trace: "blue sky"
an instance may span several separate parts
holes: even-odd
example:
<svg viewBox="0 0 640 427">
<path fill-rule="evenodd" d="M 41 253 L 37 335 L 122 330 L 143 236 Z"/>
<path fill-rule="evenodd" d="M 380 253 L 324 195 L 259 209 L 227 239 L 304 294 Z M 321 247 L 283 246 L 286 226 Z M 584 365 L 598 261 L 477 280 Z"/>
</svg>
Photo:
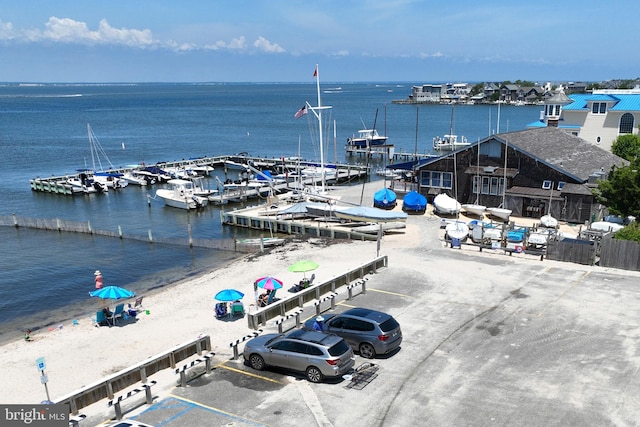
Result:
<svg viewBox="0 0 640 427">
<path fill-rule="evenodd" d="M 492 0 L 433 1 L 425 0 L 330 0 L 323 1 L 259 0 L 211 1 L 181 0 L 28 0 L 20 1 L 0 0 L 0 81 L 19 82 L 309 82 L 318 63 L 322 82 L 374 82 L 395 81 L 410 82 L 531 80 L 536 81 L 595 81 L 640 77 L 640 57 L 637 53 L 637 21 L 640 9 L 637 0 L 599 1 L 588 0 L 526 1 Z"/>
</svg>

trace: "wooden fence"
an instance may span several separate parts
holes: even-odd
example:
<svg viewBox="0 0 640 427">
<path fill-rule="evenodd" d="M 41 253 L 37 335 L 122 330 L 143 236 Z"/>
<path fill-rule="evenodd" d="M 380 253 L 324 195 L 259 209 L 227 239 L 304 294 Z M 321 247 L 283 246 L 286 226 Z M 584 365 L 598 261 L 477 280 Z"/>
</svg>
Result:
<svg viewBox="0 0 640 427">
<path fill-rule="evenodd" d="M 547 245 L 546 259 L 568 262 L 572 262 L 587 265 L 594 265 L 596 261 L 596 256 L 598 248 L 598 242 L 587 240 L 566 239 L 559 241 L 549 241 Z"/>
<path fill-rule="evenodd" d="M 640 245 L 638 242 L 623 240 L 618 240 L 608 237 L 601 240 L 600 260 L 599 265 L 603 267 L 618 268 L 628 270 L 640 271 Z"/>
</svg>

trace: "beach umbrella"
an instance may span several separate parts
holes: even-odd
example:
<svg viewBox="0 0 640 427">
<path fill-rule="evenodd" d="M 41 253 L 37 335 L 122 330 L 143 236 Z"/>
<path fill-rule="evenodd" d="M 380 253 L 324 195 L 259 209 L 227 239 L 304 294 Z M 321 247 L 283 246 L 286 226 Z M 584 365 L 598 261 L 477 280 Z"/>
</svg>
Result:
<svg viewBox="0 0 640 427">
<path fill-rule="evenodd" d="M 107 286 L 90 292 L 89 291 L 90 296 L 99 298 L 103 300 L 111 299 L 116 300 L 134 297 L 135 293 L 132 291 L 116 286 Z"/>
<path fill-rule="evenodd" d="M 256 285 L 261 288 L 268 290 L 274 290 L 279 289 L 283 287 L 283 282 L 280 280 L 270 276 L 265 276 L 267 277 L 263 277 L 256 280 Z"/>
<path fill-rule="evenodd" d="M 225 289 L 220 291 L 216 294 L 214 298 L 219 301 L 228 302 L 239 300 L 243 298 L 244 294 L 238 290 L 232 289 Z"/>
<path fill-rule="evenodd" d="M 315 262 L 308 260 L 302 260 L 295 263 L 288 267 L 288 271 L 293 272 L 301 272 L 305 273 L 304 277 L 306 277 L 306 272 L 314 270 L 318 268 L 319 264 Z"/>
</svg>

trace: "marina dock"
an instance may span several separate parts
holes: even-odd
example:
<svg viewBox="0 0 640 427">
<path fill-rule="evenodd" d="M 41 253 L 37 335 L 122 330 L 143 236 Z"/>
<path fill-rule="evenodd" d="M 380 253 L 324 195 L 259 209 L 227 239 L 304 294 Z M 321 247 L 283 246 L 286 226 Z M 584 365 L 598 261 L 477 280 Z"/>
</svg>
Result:
<svg viewBox="0 0 640 427">
<path fill-rule="evenodd" d="M 272 187 L 275 192 L 286 192 L 297 186 L 304 185 L 309 186 L 322 185 L 322 176 L 306 176 L 299 179 L 297 172 L 306 167 L 319 167 L 319 163 L 293 158 L 265 158 L 237 155 L 233 156 L 217 156 L 167 162 L 160 162 L 153 166 L 170 169 L 185 169 L 196 166 L 207 166 L 223 173 L 224 177 L 245 173 L 255 175 L 250 169 L 262 171 L 268 170 L 274 174 L 284 174 L 286 178 L 282 180 L 273 181 Z M 69 181 L 80 177 L 80 173 L 74 174 L 46 177 L 37 177 L 30 180 L 30 186 L 33 191 L 45 192 L 71 196 L 84 193 L 73 186 Z M 264 196 L 269 187 L 269 183 L 265 179 L 263 188 L 255 188 L 239 185 L 235 188 L 226 188 L 213 196 L 212 203 L 221 204 L 237 201 L 241 201 L 254 197 Z M 326 164 L 325 167 L 335 169 L 336 173 L 332 180 L 326 180 L 327 184 L 342 183 L 368 176 L 370 172 L 369 166 L 346 164 Z M 142 169 L 144 165 L 138 167 L 116 168 L 104 172 L 118 174 L 122 174 Z M 228 161 L 242 168 L 232 173 L 233 168 L 229 167 Z M 214 182 L 209 186 L 215 189 L 220 187 L 219 183 Z M 221 173 L 216 172 L 216 179 Z M 291 171 L 291 176 L 286 175 Z"/>
</svg>

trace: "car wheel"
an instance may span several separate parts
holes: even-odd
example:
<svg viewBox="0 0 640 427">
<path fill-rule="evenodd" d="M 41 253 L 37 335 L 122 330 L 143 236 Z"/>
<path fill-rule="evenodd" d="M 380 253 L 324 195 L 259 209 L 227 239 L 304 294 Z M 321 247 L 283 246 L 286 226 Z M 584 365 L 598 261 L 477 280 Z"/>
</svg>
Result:
<svg viewBox="0 0 640 427">
<path fill-rule="evenodd" d="M 310 382 L 317 383 L 321 382 L 323 378 L 323 375 L 320 370 L 316 367 L 312 366 L 307 368 L 306 373 L 307 378 Z"/>
<path fill-rule="evenodd" d="M 376 355 L 375 349 L 374 348 L 371 344 L 367 343 L 361 343 L 359 347 L 359 352 L 361 356 L 365 358 L 370 359 L 374 358 Z"/>
<path fill-rule="evenodd" d="M 256 354 L 252 354 L 249 359 L 250 365 L 253 369 L 258 370 L 262 370 L 265 368 L 265 364 L 264 360 L 260 355 Z"/>
</svg>

